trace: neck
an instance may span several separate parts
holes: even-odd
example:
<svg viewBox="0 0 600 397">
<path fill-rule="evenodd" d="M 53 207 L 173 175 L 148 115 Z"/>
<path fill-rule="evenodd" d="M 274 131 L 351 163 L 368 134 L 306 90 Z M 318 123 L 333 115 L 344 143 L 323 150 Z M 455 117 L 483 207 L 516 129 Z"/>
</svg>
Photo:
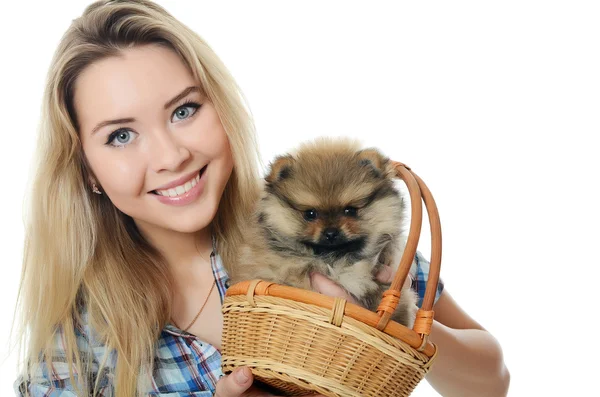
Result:
<svg viewBox="0 0 600 397">
<path fill-rule="evenodd" d="M 151 226 L 142 224 L 136 222 L 140 231 L 144 236 L 164 257 L 171 268 L 176 271 L 184 269 L 194 265 L 200 259 L 208 259 L 212 250 L 212 236 L 210 226 L 196 232 L 190 233 L 184 233 Z"/>
</svg>

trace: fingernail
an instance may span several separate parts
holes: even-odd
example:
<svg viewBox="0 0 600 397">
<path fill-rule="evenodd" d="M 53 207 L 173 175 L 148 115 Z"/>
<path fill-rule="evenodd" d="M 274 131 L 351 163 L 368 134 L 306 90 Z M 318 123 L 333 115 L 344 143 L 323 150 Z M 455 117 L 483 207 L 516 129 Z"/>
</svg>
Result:
<svg viewBox="0 0 600 397">
<path fill-rule="evenodd" d="M 246 383 L 249 379 L 250 378 L 249 369 L 245 367 L 237 370 L 237 372 L 235 376 L 238 383 L 242 384 Z"/>
</svg>

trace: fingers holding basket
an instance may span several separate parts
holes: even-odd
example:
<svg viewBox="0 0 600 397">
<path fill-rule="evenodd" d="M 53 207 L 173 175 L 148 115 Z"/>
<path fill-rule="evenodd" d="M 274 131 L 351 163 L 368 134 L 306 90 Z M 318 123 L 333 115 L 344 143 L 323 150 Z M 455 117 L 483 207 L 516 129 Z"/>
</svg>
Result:
<svg viewBox="0 0 600 397">
<path fill-rule="evenodd" d="M 253 378 L 252 373 L 249 368 L 245 367 L 237 369 L 230 374 L 220 379 L 217 383 L 215 397 L 235 397 L 250 396 L 253 394 L 247 394 L 253 383 Z M 259 396 L 258 394 L 254 394 L 255 396 Z"/>
<path fill-rule="evenodd" d="M 351 303 L 357 304 L 356 300 L 343 288 L 338 284 L 331 280 L 325 276 L 319 273 L 313 272 L 310 276 L 311 285 L 314 290 L 319 293 L 333 297 L 337 297 L 342 298 Z"/>
<path fill-rule="evenodd" d="M 272 394 L 253 386 L 253 376 L 251 370 L 246 367 L 236 368 L 231 374 L 225 376 L 218 381 L 216 387 L 216 392 L 213 397 L 279 397 L 276 395 Z M 311 397 L 326 397 L 321 395 L 314 395 Z"/>
</svg>

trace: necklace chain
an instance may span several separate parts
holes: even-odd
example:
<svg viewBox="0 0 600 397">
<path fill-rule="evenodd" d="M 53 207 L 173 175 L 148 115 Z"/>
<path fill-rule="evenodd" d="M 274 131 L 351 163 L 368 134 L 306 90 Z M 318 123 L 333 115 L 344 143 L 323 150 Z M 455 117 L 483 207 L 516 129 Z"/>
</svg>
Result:
<svg viewBox="0 0 600 397">
<path fill-rule="evenodd" d="M 206 305 L 215 286 L 216 282 L 216 281 L 213 277 L 213 282 L 206 298 L 200 309 L 195 316 L 188 326 L 184 329 L 178 326 L 176 322 L 172 319 L 171 320 L 174 325 L 178 328 L 185 332 L 187 332 L 189 329 L 196 321 Z"/>
</svg>

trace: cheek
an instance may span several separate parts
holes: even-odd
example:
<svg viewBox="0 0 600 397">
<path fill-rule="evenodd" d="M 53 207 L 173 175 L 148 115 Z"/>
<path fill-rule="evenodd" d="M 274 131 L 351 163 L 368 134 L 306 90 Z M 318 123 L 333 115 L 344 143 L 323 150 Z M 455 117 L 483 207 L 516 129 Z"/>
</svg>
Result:
<svg viewBox="0 0 600 397">
<path fill-rule="evenodd" d="M 359 223 L 356 219 L 348 218 L 344 218 L 341 224 L 340 228 L 345 235 L 351 238 L 356 236 L 360 234 L 360 227 Z"/>
<path fill-rule="evenodd" d="M 123 153 L 111 153 L 109 148 L 109 153 L 89 153 L 87 156 L 89 164 L 100 185 L 116 206 L 120 208 L 119 201 L 125 200 L 129 197 L 138 197 L 144 185 L 145 172 L 144 171 L 143 162 L 137 160 Z"/>
<path fill-rule="evenodd" d="M 305 231 L 305 235 L 310 236 L 315 241 L 319 240 L 321 235 L 324 228 L 324 223 L 322 220 L 318 219 L 317 220 L 307 223 L 307 225 Z"/>
<path fill-rule="evenodd" d="M 210 157 L 218 159 L 222 162 L 221 166 L 223 170 L 227 175 L 228 178 L 233 168 L 233 158 L 230 145 L 227 137 L 224 131 L 223 131 L 222 135 L 215 144 L 215 147 L 218 147 L 213 156 Z"/>
<path fill-rule="evenodd" d="M 397 233 L 401 230 L 403 226 L 404 218 L 400 203 L 398 199 L 390 197 L 379 200 L 366 209 L 361 213 L 362 223 L 365 230 L 372 234 Z"/>
<path fill-rule="evenodd" d="M 209 161 L 211 164 L 211 173 L 213 177 L 209 183 L 213 186 L 215 193 L 219 195 L 218 200 L 231 176 L 233 169 L 233 159 L 230 146 L 226 135 L 223 130 L 216 130 L 205 141 L 198 152 L 203 161 Z"/>
<path fill-rule="evenodd" d="M 212 133 L 208 137 L 207 147 L 209 148 L 211 154 L 216 157 L 221 156 L 231 158 L 231 150 L 227 136 L 224 130 L 219 123 L 212 131 Z"/>
<path fill-rule="evenodd" d="M 268 225 L 274 229 L 276 233 L 288 236 L 295 236 L 298 234 L 303 232 L 302 225 L 294 214 L 288 209 L 281 206 L 276 199 L 268 195 L 266 201 L 261 201 L 260 205 L 260 209 L 265 215 L 268 220 Z"/>
<path fill-rule="evenodd" d="M 188 136 L 190 140 L 190 145 L 194 147 L 194 150 L 210 158 L 220 158 L 231 157 L 230 149 L 228 139 L 224 129 L 216 112 L 210 103 L 204 105 L 205 108 L 199 111 L 204 112 L 191 127 L 193 129 Z"/>
</svg>

